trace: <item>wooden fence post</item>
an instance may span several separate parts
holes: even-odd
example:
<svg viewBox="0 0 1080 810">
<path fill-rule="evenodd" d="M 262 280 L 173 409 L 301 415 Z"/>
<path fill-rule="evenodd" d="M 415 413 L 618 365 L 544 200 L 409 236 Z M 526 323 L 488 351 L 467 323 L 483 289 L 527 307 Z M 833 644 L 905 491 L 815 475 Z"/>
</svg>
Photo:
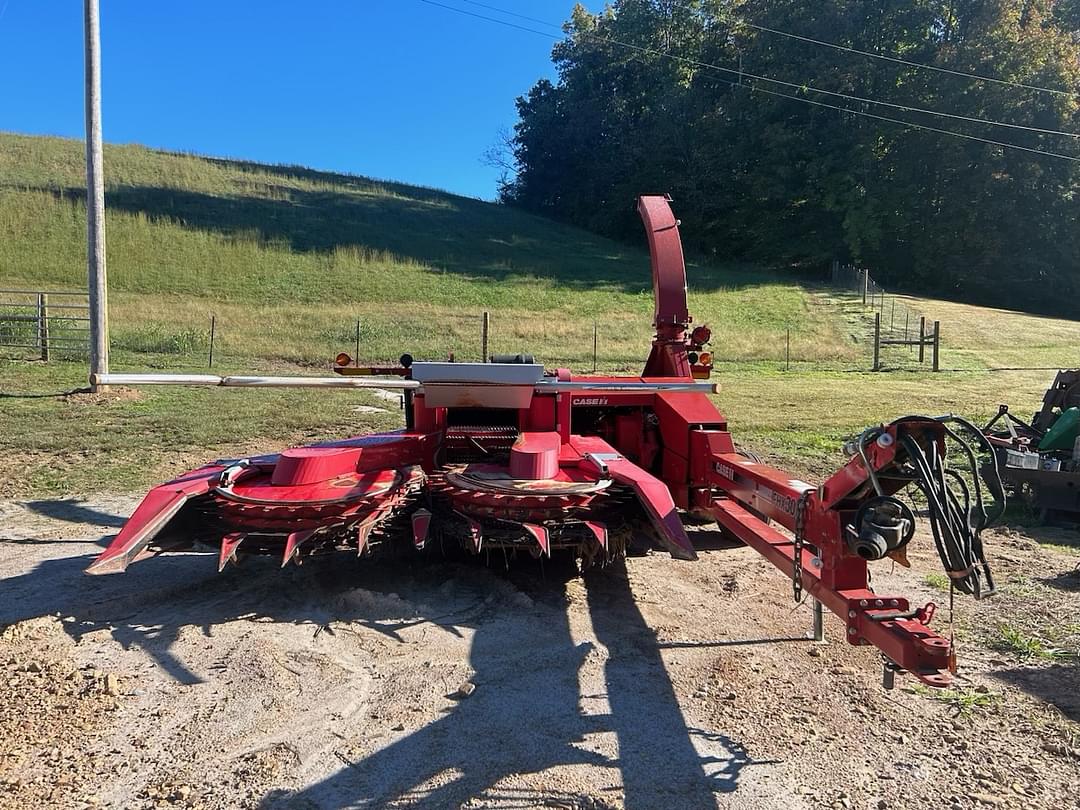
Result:
<svg viewBox="0 0 1080 810">
<path fill-rule="evenodd" d="M 482 345 L 481 362 L 488 363 L 489 320 L 489 311 L 483 311 L 482 316 Z"/>
<path fill-rule="evenodd" d="M 874 345 L 873 368 L 872 370 L 876 372 L 880 370 L 880 330 L 881 312 L 875 313 L 874 332 Z"/>
<path fill-rule="evenodd" d="M 786 332 L 786 345 L 785 366 L 785 370 L 788 371 L 790 370 L 790 328 L 788 328 Z"/>
<path fill-rule="evenodd" d="M 935 320 L 933 326 L 933 333 L 932 364 L 933 362 L 932 370 L 937 373 L 940 369 L 939 362 L 940 334 L 940 321 Z"/>
<path fill-rule="evenodd" d="M 38 335 L 41 355 L 41 359 L 47 362 L 50 358 L 48 314 L 48 296 L 44 293 L 38 293 L 37 302 Z"/>
<path fill-rule="evenodd" d="M 355 350 L 354 361 L 359 364 L 361 333 L 361 320 L 357 318 L 355 332 Z"/>
<path fill-rule="evenodd" d="M 920 316 L 919 335 L 919 360 L 920 364 L 924 362 L 925 356 L 925 340 L 926 336 L 925 325 L 926 320 L 925 316 Z"/>
</svg>

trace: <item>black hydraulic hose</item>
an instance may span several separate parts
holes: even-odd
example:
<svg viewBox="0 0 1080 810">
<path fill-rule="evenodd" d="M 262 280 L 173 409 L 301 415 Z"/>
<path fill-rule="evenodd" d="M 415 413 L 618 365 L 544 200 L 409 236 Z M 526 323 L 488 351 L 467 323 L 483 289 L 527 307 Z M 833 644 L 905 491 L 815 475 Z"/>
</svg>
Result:
<svg viewBox="0 0 1080 810">
<path fill-rule="evenodd" d="M 981 445 L 989 459 L 990 477 L 982 475 L 970 445 L 947 427 L 949 433 L 963 448 L 973 466 L 973 480 L 978 487 L 980 478 L 985 481 L 990 492 L 996 501 L 997 507 L 993 515 L 988 515 L 982 504 L 980 488 L 980 510 L 984 518 L 980 529 L 998 520 L 1004 512 L 1006 503 L 997 460 L 997 453 L 983 431 L 969 421 L 959 416 L 950 415 L 941 418 L 942 423 L 954 422 L 969 434 Z"/>
<path fill-rule="evenodd" d="M 986 560 L 979 533 L 987 523 L 977 482 L 974 489 L 977 508 L 972 508 L 972 493 L 960 478 L 960 496 L 948 483 L 958 479 L 956 473 L 948 469 L 944 455 L 934 452 L 928 455 L 912 435 L 906 434 L 899 439 L 915 470 L 915 484 L 926 497 L 931 528 L 938 553 L 946 572 L 958 590 L 979 598 L 993 592 L 993 578 Z M 967 454 L 972 467 L 973 481 L 978 479 L 977 460 L 968 446 Z M 967 446 L 965 441 L 946 428 L 962 446 Z M 979 520 L 972 519 L 978 513 Z"/>
<path fill-rule="evenodd" d="M 976 504 L 980 518 L 977 527 L 980 530 L 998 521 L 1005 511 L 1006 501 L 995 449 L 980 429 L 968 420 L 955 415 L 950 414 L 945 416 L 931 417 L 918 415 L 906 416 L 896 420 L 892 423 L 936 421 L 943 424 L 947 435 L 957 443 L 967 457 L 971 469 Z M 989 474 L 983 474 L 979 467 L 978 460 L 969 443 L 947 425 L 951 422 L 955 424 L 964 432 L 968 433 L 984 449 L 989 460 Z M 984 482 L 995 503 L 995 507 L 992 513 L 988 513 L 985 507 L 980 480 Z"/>
</svg>

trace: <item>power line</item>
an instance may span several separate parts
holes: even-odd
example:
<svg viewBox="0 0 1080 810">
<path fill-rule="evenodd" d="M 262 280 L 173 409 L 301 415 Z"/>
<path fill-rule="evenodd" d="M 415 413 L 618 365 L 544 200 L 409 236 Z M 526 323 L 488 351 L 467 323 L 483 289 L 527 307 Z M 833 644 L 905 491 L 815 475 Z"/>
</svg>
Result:
<svg viewBox="0 0 1080 810">
<path fill-rule="evenodd" d="M 471 5 L 483 8 L 517 18 L 555 28 L 562 30 L 562 27 L 545 20 L 510 11 L 475 0 L 460 0 L 460 2 L 464 2 Z"/>
<path fill-rule="evenodd" d="M 994 77 L 922 63 L 842 45 L 755 24 L 743 21 L 741 24 L 753 29 L 825 47 L 917 68 L 1008 86 L 1069 97 L 1075 97 L 1077 93 L 1006 80 Z"/>
<path fill-rule="evenodd" d="M 997 78 L 985 75 L 927 64 L 843 45 L 760 25 L 746 21 L 737 21 L 735 26 L 742 25 L 760 31 L 854 54 L 926 70 L 1023 89 L 1069 97 L 1076 97 L 1076 93 Z M 507 15 L 553 27 L 558 27 L 544 20 L 509 11 L 475 0 L 459 0 L 461 2 L 499 12 Z M 680 7 L 689 10 L 685 5 Z"/>
<path fill-rule="evenodd" d="M 660 51 L 644 46 L 640 46 L 593 34 L 582 34 L 587 37 L 654 55 L 662 55 L 701 67 L 724 72 L 797 90 L 808 91 L 859 103 L 873 104 L 901 111 L 936 116 L 971 123 L 1080 139 L 1080 133 L 1038 127 L 934 110 L 829 90 L 804 83 L 792 82 L 747 72 L 740 69 L 723 67 Z M 459 0 L 459 1 L 517 18 L 547 26 L 562 31 L 561 26 L 536 18 L 502 9 L 476 0 Z M 427 0 L 422 1 L 471 16 L 557 39 L 553 35 L 500 20 Z"/>
<path fill-rule="evenodd" d="M 1002 147 L 1076 162 L 1080 162 L 1080 158 L 1055 152 L 990 139 L 893 118 L 850 108 L 826 103 L 728 80 L 719 79 L 728 84 L 812 105 L 836 110 L 854 115 L 902 125 L 912 128 Z M 764 77 L 759 77 L 659 50 L 594 35 L 589 35 L 603 42 L 670 59 L 702 68 L 737 74 L 742 77 L 775 81 Z M 444 4 L 435 0 L 419 0 L 421 2 L 457 13 L 559 41 L 561 37 L 542 31 Z M 803 85 L 789 85 L 805 89 L 814 89 Z M 921 111 L 916 108 L 902 107 L 906 110 Z M 980 119 L 975 119 L 982 123 L 991 123 Z M 932 111 L 924 111 L 933 114 L 942 114 Z M 524 16 L 506 12 L 502 12 L 516 16 Z M 880 103 L 867 99 L 868 103 Z M 857 97 L 844 97 L 853 99 Z"/>
<path fill-rule="evenodd" d="M 852 109 L 774 91 L 758 87 L 750 87 L 751 90 L 794 100 L 818 106 L 888 122 L 900 124 L 920 130 L 952 136 L 983 143 L 1076 162 L 1080 162 L 1080 158 L 1060 153 L 1048 151 L 1006 142 L 1002 142 L 903 120 Z M 727 82 L 732 85 L 740 86 L 733 82 Z"/>
</svg>

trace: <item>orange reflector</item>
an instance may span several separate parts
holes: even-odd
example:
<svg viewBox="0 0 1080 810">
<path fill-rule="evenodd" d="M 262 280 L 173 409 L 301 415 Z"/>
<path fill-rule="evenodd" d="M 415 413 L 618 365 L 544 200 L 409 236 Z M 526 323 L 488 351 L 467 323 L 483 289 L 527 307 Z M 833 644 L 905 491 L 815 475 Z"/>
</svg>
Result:
<svg viewBox="0 0 1080 810">
<path fill-rule="evenodd" d="M 335 359 L 335 364 L 339 366 L 346 366 L 351 364 L 352 360 L 350 356 L 346 353 L 342 352 L 337 355 Z"/>
<path fill-rule="evenodd" d="M 698 362 L 702 365 L 710 365 L 712 362 L 712 354 L 709 352 L 701 352 L 698 358 Z"/>
</svg>

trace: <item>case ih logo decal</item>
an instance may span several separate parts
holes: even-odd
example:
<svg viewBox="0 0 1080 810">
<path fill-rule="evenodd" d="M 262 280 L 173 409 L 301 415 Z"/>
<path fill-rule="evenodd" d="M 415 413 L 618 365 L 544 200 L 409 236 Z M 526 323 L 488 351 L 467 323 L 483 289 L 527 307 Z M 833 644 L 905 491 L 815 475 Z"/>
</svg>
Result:
<svg viewBox="0 0 1080 810">
<path fill-rule="evenodd" d="M 796 499 L 763 486 L 758 486 L 751 496 L 759 502 L 763 501 L 792 516 L 796 515 L 797 503 Z M 739 482 L 739 476 L 735 467 L 724 462 L 714 461 L 713 467 L 716 474 L 733 482 Z"/>
<path fill-rule="evenodd" d="M 732 481 L 737 481 L 735 469 L 731 466 L 722 462 L 715 462 L 714 469 L 716 473 Z"/>
<path fill-rule="evenodd" d="M 572 399 L 572 405 L 589 406 L 604 406 L 609 404 L 609 397 L 576 397 Z"/>
</svg>

